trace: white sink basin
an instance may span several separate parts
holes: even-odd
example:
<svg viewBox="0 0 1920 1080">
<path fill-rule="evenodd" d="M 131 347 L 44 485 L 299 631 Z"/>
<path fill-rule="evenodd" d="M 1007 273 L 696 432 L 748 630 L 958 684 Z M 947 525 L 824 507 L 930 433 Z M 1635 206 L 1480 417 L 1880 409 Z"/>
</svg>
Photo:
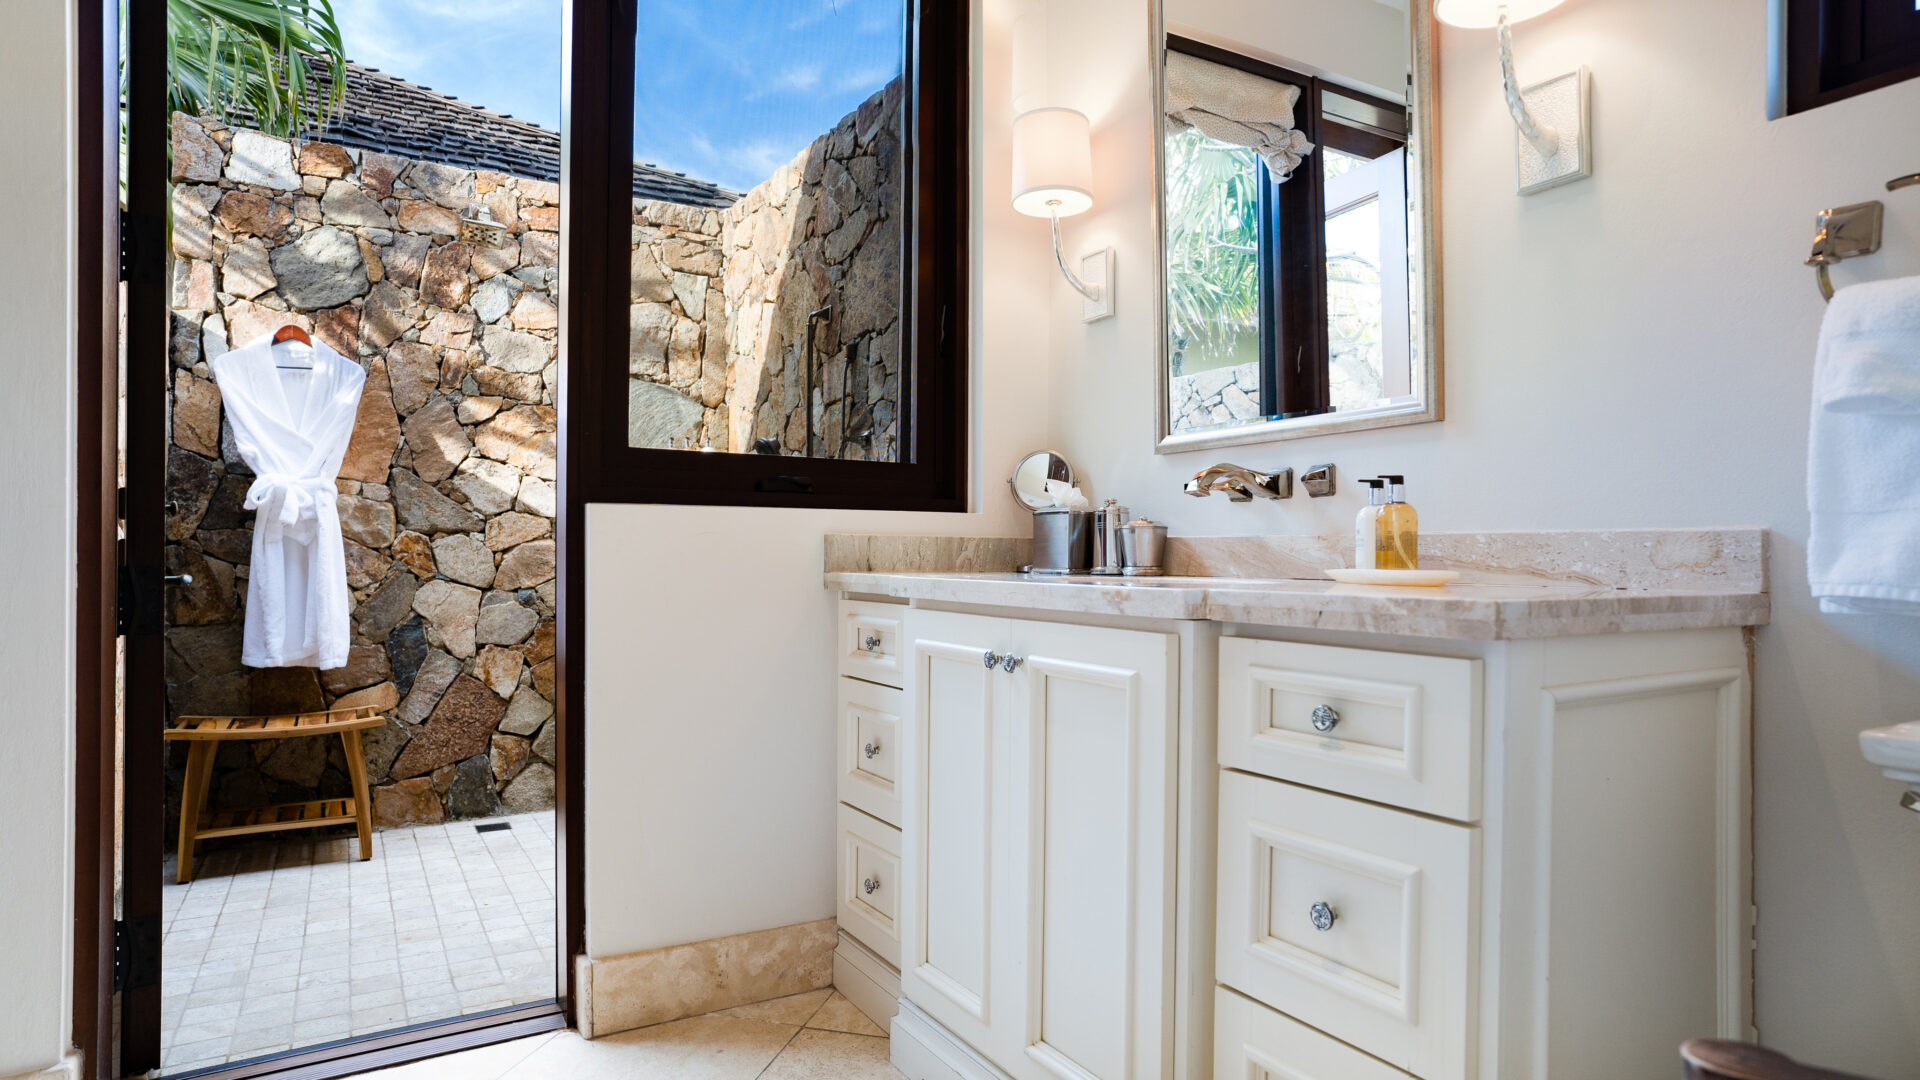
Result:
<svg viewBox="0 0 1920 1080">
<path fill-rule="evenodd" d="M 1859 738 L 1863 755 L 1869 763 L 1881 768 L 1887 777 L 1909 785 L 1909 790 L 1902 798 L 1902 804 L 1912 809 L 1920 810 L 1920 720 L 1861 732 Z"/>
</svg>

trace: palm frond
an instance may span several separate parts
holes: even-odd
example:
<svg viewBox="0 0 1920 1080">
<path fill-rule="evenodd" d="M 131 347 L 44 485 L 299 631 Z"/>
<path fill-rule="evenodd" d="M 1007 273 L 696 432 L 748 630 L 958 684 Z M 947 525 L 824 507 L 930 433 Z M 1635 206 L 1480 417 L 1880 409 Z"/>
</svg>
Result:
<svg viewBox="0 0 1920 1080">
<path fill-rule="evenodd" d="M 341 34 L 329 0 L 167 0 L 170 108 L 193 115 L 212 114 L 231 124 L 236 113 L 244 113 L 248 126 L 283 137 L 322 127 L 345 97 L 345 57 Z M 323 85 L 320 74 L 324 69 L 330 76 Z"/>
</svg>

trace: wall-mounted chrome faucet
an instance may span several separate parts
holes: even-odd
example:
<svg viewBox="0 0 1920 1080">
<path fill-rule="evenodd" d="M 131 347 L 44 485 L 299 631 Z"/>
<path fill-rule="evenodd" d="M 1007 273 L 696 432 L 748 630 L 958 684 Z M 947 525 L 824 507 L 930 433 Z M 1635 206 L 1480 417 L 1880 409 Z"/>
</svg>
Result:
<svg viewBox="0 0 1920 1080">
<path fill-rule="evenodd" d="M 1292 496 L 1293 472 L 1289 467 L 1273 473 L 1261 473 L 1235 465 L 1222 463 L 1210 466 L 1194 476 L 1183 488 L 1187 494 L 1196 497 L 1206 497 L 1217 491 L 1225 491 L 1232 502 L 1248 502 L 1257 496 L 1266 499 L 1286 499 Z"/>
<path fill-rule="evenodd" d="M 1292 497 L 1293 469 L 1286 468 L 1273 473 L 1262 473 L 1231 464 L 1223 463 L 1210 466 L 1194 476 L 1183 488 L 1186 494 L 1196 497 L 1205 497 L 1217 491 L 1225 491 L 1232 502 L 1247 502 L 1256 497 L 1267 499 L 1284 499 Z M 1311 467 L 1300 478 L 1310 498 L 1317 498 L 1331 495 L 1335 492 L 1334 467 L 1331 463 Z"/>
</svg>

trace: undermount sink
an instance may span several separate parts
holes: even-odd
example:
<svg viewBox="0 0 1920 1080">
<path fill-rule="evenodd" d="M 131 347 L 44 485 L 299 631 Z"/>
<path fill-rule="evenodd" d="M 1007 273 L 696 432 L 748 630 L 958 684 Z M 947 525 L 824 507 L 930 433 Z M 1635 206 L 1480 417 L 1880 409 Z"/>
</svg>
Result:
<svg viewBox="0 0 1920 1080">
<path fill-rule="evenodd" d="M 1902 798 L 1903 806 L 1920 812 L 1920 720 L 1861 732 L 1859 737 L 1862 753 L 1868 762 L 1881 768 L 1887 777 L 1909 786 Z"/>
</svg>

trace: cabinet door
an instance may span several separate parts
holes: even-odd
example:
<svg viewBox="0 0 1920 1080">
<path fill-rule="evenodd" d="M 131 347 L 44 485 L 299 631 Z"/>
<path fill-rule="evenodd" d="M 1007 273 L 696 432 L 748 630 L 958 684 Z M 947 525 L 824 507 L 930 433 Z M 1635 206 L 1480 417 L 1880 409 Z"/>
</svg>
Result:
<svg viewBox="0 0 1920 1080">
<path fill-rule="evenodd" d="M 994 1059 L 1019 1080 L 1117 1080 L 1171 1076 L 1173 875 L 1176 640 L 1171 634 L 1022 621 L 1013 624 L 1017 663 L 1011 685 L 1010 881 L 994 892 L 1008 901 L 995 956 L 1007 972 L 1010 1002 L 996 1018 Z"/>
<path fill-rule="evenodd" d="M 986 652 L 1003 653 L 1009 646 L 1012 625 L 1007 620 L 915 609 L 906 613 L 908 711 L 903 733 L 902 847 L 904 888 L 900 921 L 902 993 L 955 1034 L 984 1052 L 998 1010 L 990 955 L 993 939 L 991 895 L 997 878 L 996 807 L 1004 805 L 1005 778 L 995 750 L 1005 746 L 1004 722 L 1010 677 L 999 667 L 983 663 Z"/>
</svg>

